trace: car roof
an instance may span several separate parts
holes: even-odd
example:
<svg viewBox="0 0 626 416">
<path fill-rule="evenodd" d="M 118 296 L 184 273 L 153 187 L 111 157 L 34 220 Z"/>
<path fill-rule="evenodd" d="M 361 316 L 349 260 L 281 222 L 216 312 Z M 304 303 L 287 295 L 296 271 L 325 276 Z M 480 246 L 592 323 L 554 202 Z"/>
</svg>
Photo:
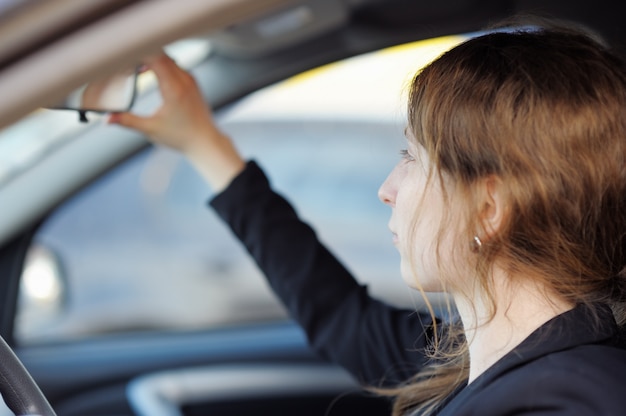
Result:
<svg viewBox="0 0 626 416">
<path fill-rule="evenodd" d="M 271 77 L 262 70 L 273 69 L 273 78 L 282 77 L 330 61 L 396 44 L 448 34 L 475 31 L 514 13 L 537 13 L 577 21 L 600 31 L 610 42 L 624 44 L 626 30 L 619 17 L 617 0 L 579 1 L 549 0 L 543 1 L 521 0 L 447 0 L 435 2 L 421 2 L 402 0 L 156 0 L 149 1 L 117 0 L 81 2 L 71 0 L 23 1 L 0 20 L 0 36 L 5 40 L 0 48 L 0 89 L 4 93 L 0 105 L 0 127 L 8 125 L 44 103 L 54 102 L 82 83 L 111 71 L 118 65 L 135 62 L 137 58 L 168 43 L 186 36 L 213 34 L 217 47 L 215 53 L 226 61 L 224 65 L 241 70 L 244 77 L 259 80 L 255 83 L 243 83 L 254 89 Z M 251 75 L 242 69 L 242 60 L 256 62 L 252 66 L 259 76 Z M 230 70 L 231 78 L 221 84 L 237 85 L 239 71 Z M 271 45 L 280 45 L 283 54 L 277 52 Z"/>
<path fill-rule="evenodd" d="M 242 20 L 246 20 L 285 4 L 289 0 L 204 0 L 104 1 L 82 2 L 62 0 L 48 0 L 44 2 L 27 3 L 8 16 L 12 18 L 1 26 L 0 36 L 4 39 L 13 39 L 0 56 L 0 88 L 3 92 L 3 99 L 0 103 L 0 127 L 6 126 L 38 107 L 58 101 L 71 90 L 93 78 L 105 75 L 121 65 L 136 63 L 138 57 L 154 51 L 166 44 L 182 37 L 217 31 Z M 115 4 L 114 10 L 104 9 L 103 3 Z M 50 16 L 57 16 L 56 21 Z"/>
</svg>

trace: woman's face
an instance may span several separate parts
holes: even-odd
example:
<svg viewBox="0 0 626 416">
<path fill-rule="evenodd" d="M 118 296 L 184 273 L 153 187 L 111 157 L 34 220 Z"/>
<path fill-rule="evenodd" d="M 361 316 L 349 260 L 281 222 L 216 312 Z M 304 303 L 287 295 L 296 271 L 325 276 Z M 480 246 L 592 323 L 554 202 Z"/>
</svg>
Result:
<svg viewBox="0 0 626 416">
<path fill-rule="evenodd" d="M 436 174 L 430 181 L 428 177 L 431 166 L 426 150 L 408 139 L 408 148 L 402 152 L 404 157 L 395 167 L 379 189 L 379 197 L 381 201 L 392 208 L 392 212 L 389 227 L 393 235 L 393 241 L 401 256 L 401 274 L 406 283 L 413 288 L 421 287 L 424 291 L 433 292 L 443 291 L 438 263 L 437 250 L 444 266 L 453 254 L 452 233 L 449 232 L 450 223 L 441 228 L 443 219 L 451 221 L 454 216 L 443 213 L 451 213 L 451 207 L 445 204 L 440 182 Z M 442 240 L 437 248 L 437 240 L 441 229 L 443 233 Z"/>
</svg>

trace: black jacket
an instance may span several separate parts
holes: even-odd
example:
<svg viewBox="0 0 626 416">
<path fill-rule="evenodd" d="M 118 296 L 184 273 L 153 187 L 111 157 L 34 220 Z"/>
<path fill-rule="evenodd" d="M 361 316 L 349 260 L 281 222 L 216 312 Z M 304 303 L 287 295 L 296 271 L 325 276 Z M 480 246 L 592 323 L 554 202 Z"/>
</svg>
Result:
<svg viewBox="0 0 626 416">
<path fill-rule="evenodd" d="M 432 335 L 432 320 L 428 315 L 395 308 L 370 297 L 367 292 L 318 240 L 313 230 L 300 220 L 289 203 L 271 190 L 265 176 L 254 162 L 249 162 L 246 168 L 225 191 L 215 197 L 211 203 L 252 255 L 295 320 L 303 327 L 313 348 L 321 355 L 347 369 L 363 384 L 376 386 L 397 384 L 416 374 L 426 362 L 424 351 Z M 609 309 L 601 306 L 591 309 L 581 306 L 548 322 L 469 385 L 449 397 L 438 416 L 463 415 L 626 415 L 626 352 L 619 340 L 619 332 Z"/>
</svg>

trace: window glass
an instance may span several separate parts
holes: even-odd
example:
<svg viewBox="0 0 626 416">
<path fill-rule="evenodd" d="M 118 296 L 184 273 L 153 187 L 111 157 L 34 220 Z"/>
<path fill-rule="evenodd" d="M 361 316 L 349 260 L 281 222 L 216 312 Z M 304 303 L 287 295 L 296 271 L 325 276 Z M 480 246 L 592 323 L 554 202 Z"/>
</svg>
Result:
<svg viewBox="0 0 626 416">
<path fill-rule="evenodd" d="M 186 161 L 174 151 L 153 147 L 131 158 L 60 207 L 41 227 L 31 248 L 23 276 L 15 337 L 23 343 L 79 338 L 130 331 L 208 328 L 286 318 L 284 309 L 276 300 L 253 262 L 224 225 L 206 205 L 212 193 Z M 256 93 L 215 114 L 218 121 L 247 158 L 256 160 L 265 170 L 275 188 L 293 202 L 303 218 L 314 226 L 321 238 L 375 295 L 397 304 L 413 305 L 413 300 L 399 275 L 398 256 L 387 228 L 389 209 L 377 200 L 377 189 L 400 157 L 405 119 L 403 90 L 416 68 L 463 39 L 455 37 L 403 46 L 355 58 L 311 71 Z"/>
</svg>

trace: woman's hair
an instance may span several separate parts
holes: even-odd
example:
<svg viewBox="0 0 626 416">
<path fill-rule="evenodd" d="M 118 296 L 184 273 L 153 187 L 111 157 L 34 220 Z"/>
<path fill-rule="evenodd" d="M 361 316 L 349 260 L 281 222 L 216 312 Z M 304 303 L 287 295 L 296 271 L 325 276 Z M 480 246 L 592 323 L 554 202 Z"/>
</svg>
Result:
<svg viewBox="0 0 626 416">
<path fill-rule="evenodd" d="M 488 296 L 492 291 L 489 271 L 496 260 L 516 276 L 531 276 L 550 294 L 574 305 L 602 303 L 610 305 L 620 326 L 626 319 L 626 121 L 626 66 L 618 56 L 586 33 L 568 28 L 532 28 L 520 30 L 503 30 L 470 39 L 444 54 L 419 72 L 409 88 L 409 130 L 416 143 L 425 148 L 432 162 L 432 178 L 449 183 L 466 199 L 466 226 L 458 244 L 470 244 L 477 230 L 484 230 L 473 191 L 480 179 L 495 175 L 507 188 L 508 215 L 495 235 L 490 234 L 473 257 L 480 287 Z M 452 326 L 442 332 L 450 335 L 434 347 L 433 363 L 407 384 L 396 389 L 395 416 L 417 409 L 428 415 L 457 387 L 467 381 L 468 369 L 467 347 L 460 328 Z"/>
</svg>

